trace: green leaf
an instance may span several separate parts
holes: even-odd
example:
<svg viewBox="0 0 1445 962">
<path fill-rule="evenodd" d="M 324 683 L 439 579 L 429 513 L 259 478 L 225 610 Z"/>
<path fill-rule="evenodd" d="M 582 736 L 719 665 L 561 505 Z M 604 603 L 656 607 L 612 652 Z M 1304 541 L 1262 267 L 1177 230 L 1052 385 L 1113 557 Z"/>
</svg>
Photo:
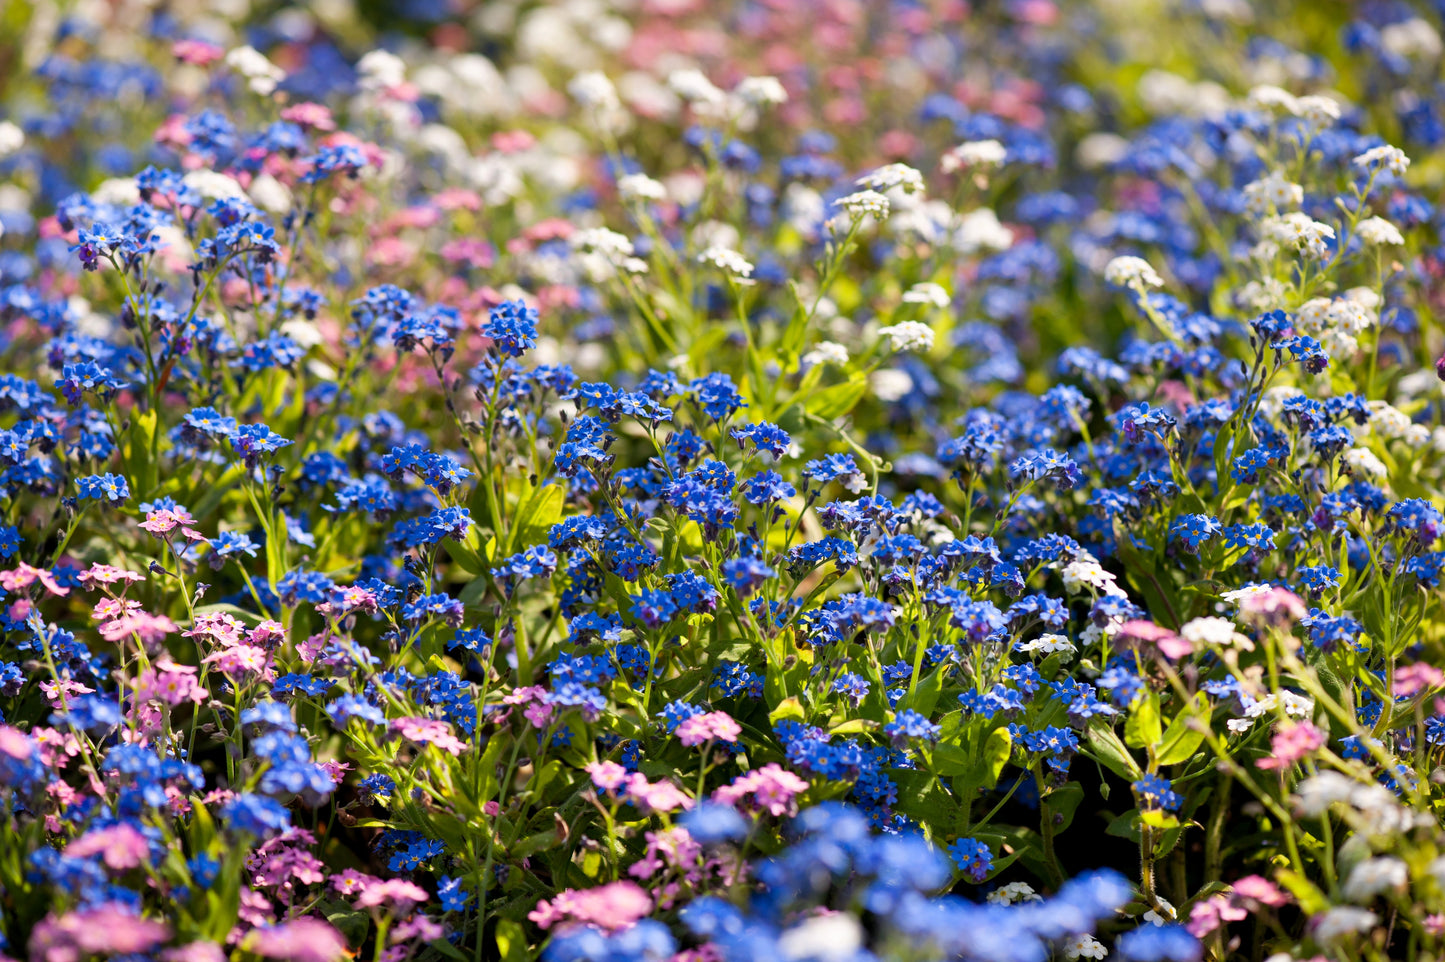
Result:
<svg viewBox="0 0 1445 962">
<path fill-rule="evenodd" d="M 496 925 L 495 938 L 498 954 L 504 962 L 525 962 L 528 957 L 526 940 L 522 926 L 517 922 L 506 919 L 499 919 Z"/>
<path fill-rule="evenodd" d="M 970 753 L 958 745 L 946 744 L 938 744 L 932 752 L 932 768 L 935 773 L 943 777 L 950 777 L 974 772 L 976 764 Z"/>
<path fill-rule="evenodd" d="M 807 411 L 816 417 L 826 421 L 835 421 L 849 413 L 864 396 L 868 388 L 867 378 L 861 373 L 853 373 L 848 381 L 822 389 L 802 400 Z"/>
<path fill-rule="evenodd" d="M 1136 698 L 1130 707 L 1124 730 L 1124 741 L 1128 746 L 1136 748 L 1154 747 L 1159 745 L 1163 735 L 1160 714 L 1160 706 L 1158 694 L 1151 692 L 1146 695 Z"/>
<path fill-rule="evenodd" d="M 989 734 L 984 744 L 982 757 L 976 767 L 972 781 L 984 788 L 992 788 L 996 786 L 1002 770 L 1009 760 L 1012 748 L 1012 737 L 1006 728 L 998 728 Z"/>
<path fill-rule="evenodd" d="M 511 554 L 518 546 L 534 544 L 544 540 L 549 531 L 561 518 L 565 495 L 561 484 L 550 484 L 535 489 L 523 503 L 509 533 L 507 553 Z"/>
<path fill-rule="evenodd" d="M 1209 724 L 1206 719 L 1201 717 L 1194 705 L 1181 710 L 1164 733 L 1159 751 L 1156 756 L 1159 765 L 1170 765 L 1188 761 L 1206 738 L 1203 729 L 1195 727 Z"/>
<path fill-rule="evenodd" d="M 1113 730 L 1102 722 L 1097 722 L 1089 728 L 1087 737 L 1093 757 L 1116 774 L 1129 781 L 1137 780 L 1143 774 L 1142 770 Z"/>
<path fill-rule="evenodd" d="M 1171 829 L 1178 828 L 1180 823 L 1177 817 L 1172 814 L 1159 809 L 1151 809 L 1141 813 L 1140 818 L 1143 823 L 1158 829 Z"/>
<path fill-rule="evenodd" d="M 797 697 L 789 697 L 782 700 L 768 715 L 769 722 L 774 724 L 781 720 L 792 720 L 803 721 L 806 717 L 805 710 Z"/>
<path fill-rule="evenodd" d="M 133 495 L 136 501 L 146 500 L 156 486 L 158 471 L 156 463 L 150 458 L 158 427 L 158 413 L 153 409 L 132 415 L 128 440 L 123 455 L 126 468 L 126 474 L 134 483 Z"/>
</svg>

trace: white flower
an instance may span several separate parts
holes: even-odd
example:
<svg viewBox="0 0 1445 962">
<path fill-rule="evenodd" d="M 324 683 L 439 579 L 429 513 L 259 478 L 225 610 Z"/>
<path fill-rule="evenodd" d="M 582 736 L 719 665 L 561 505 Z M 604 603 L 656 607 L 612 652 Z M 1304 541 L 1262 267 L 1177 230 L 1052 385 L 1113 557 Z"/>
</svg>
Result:
<svg viewBox="0 0 1445 962">
<path fill-rule="evenodd" d="M 1432 25 L 1420 18 L 1415 17 L 1410 19 L 1390 24 L 1380 29 L 1380 43 L 1385 50 L 1400 57 L 1417 57 L 1428 59 L 1440 56 L 1442 48 L 1441 38 Z"/>
<path fill-rule="evenodd" d="M 1404 239 L 1398 228 L 1383 218 L 1374 216 L 1361 221 L 1357 226 L 1357 232 L 1365 243 L 1377 246 L 1392 245 L 1404 245 Z"/>
<path fill-rule="evenodd" d="M 644 273 L 647 269 L 646 263 L 632 256 L 634 252 L 633 244 L 627 236 L 601 227 L 578 230 L 569 239 L 569 245 L 579 256 L 579 261 L 590 278 L 600 281 L 613 277 L 618 269 L 633 273 Z"/>
<path fill-rule="evenodd" d="M 1296 102 L 1296 111 L 1299 115 L 1312 124 L 1321 127 L 1331 126 L 1341 115 L 1341 109 L 1339 103 L 1332 98 L 1322 95 L 1310 95 L 1299 98 Z"/>
<path fill-rule="evenodd" d="M 1299 115 L 1299 100 L 1285 90 L 1273 85 L 1261 85 L 1255 87 L 1249 92 L 1248 99 L 1250 105 L 1257 109 L 1278 114 L 1285 113 Z"/>
<path fill-rule="evenodd" d="M 1068 564 L 1063 570 L 1062 575 L 1065 588 L 1071 594 L 1080 592 L 1085 586 L 1106 591 L 1115 585 L 1116 577 L 1104 569 L 1094 560 L 1078 560 Z"/>
<path fill-rule="evenodd" d="M 1254 583 L 1238 588 L 1221 593 L 1221 598 L 1225 601 L 1240 605 L 1248 598 L 1268 592 L 1273 589 L 1269 585 Z"/>
<path fill-rule="evenodd" d="M 1367 903 L 1376 896 L 1389 890 L 1405 888 L 1409 879 L 1406 863 L 1398 858 L 1386 856 L 1366 859 L 1357 864 L 1351 871 L 1342 889 L 1344 897 L 1352 902 Z"/>
<path fill-rule="evenodd" d="M 1109 953 L 1103 944 L 1090 935 L 1080 935 L 1068 938 L 1064 943 L 1063 947 L 1065 958 L 1069 960 L 1083 959 L 1102 960 Z"/>
<path fill-rule="evenodd" d="M 925 188 L 922 174 L 914 168 L 902 163 L 893 163 L 879 168 L 854 182 L 858 185 L 882 192 L 895 188 L 901 189 L 905 193 L 912 193 L 921 191 Z"/>
<path fill-rule="evenodd" d="M 359 77 L 359 85 L 362 90 L 372 92 L 383 91 L 400 86 L 405 82 L 406 76 L 405 62 L 401 58 L 386 50 L 378 49 L 369 52 L 361 57 L 356 66 Z"/>
<path fill-rule="evenodd" d="M 668 77 L 668 86 L 678 95 L 695 107 L 701 107 L 705 111 L 720 108 L 725 102 L 725 94 L 709 80 L 701 71 L 693 69 L 674 70 Z"/>
<path fill-rule="evenodd" d="M 986 895 L 986 901 L 993 904 L 1010 905 L 1020 902 L 1042 902 L 1042 897 L 1026 882 L 1012 882 L 998 888 Z"/>
<path fill-rule="evenodd" d="M 608 77 L 603 73 L 596 71 L 587 71 L 575 75 L 566 88 L 571 97 L 583 107 L 605 114 L 621 109 L 616 90 Z"/>
<path fill-rule="evenodd" d="M 950 150 L 941 158 L 940 169 L 945 173 L 951 173 L 962 168 L 983 168 L 1001 166 L 1007 160 L 1007 151 L 1003 144 L 996 140 L 989 139 L 963 143 Z"/>
<path fill-rule="evenodd" d="M 1226 726 L 1229 731 L 1234 734 L 1241 734 L 1253 727 L 1253 719 L 1249 718 L 1232 718 L 1226 721 Z"/>
<path fill-rule="evenodd" d="M 887 218 L 890 207 L 888 198 L 873 190 L 862 190 L 845 196 L 835 201 L 834 205 L 842 208 L 852 216 L 856 218 L 867 215 L 871 215 L 878 219 Z"/>
<path fill-rule="evenodd" d="M 1344 936 L 1367 931 L 1375 927 L 1380 921 L 1379 916 L 1370 911 L 1350 906 L 1343 906 L 1330 909 L 1313 919 L 1313 936 L 1319 943 L 1330 943 Z"/>
<path fill-rule="evenodd" d="M 1410 163 L 1409 158 L 1398 148 L 1388 145 L 1382 145 L 1370 149 L 1353 158 L 1353 164 L 1363 168 L 1378 168 L 1399 177 L 1403 176 Z"/>
<path fill-rule="evenodd" d="M 879 334 L 889 338 L 893 350 L 898 352 L 909 351 L 927 352 L 933 347 L 935 336 L 933 329 L 926 324 L 915 321 L 905 321 L 900 323 L 879 329 Z"/>
<path fill-rule="evenodd" d="M 902 295 L 902 302 L 929 305 L 940 309 L 948 307 L 952 300 L 951 295 L 941 285 L 931 282 L 923 282 L 914 285 Z"/>
<path fill-rule="evenodd" d="M 1333 228 L 1300 212 L 1291 212 L 1280 216 L 1267 218 L 1260 224 L 1260 231 L 1265 239 L 1283 244 L 1288 244 L 1316 258 L 1322 258 L 1329 252 L 1325 241 L 1336 237 Z"/>
<path fill-rule="evenodd" d="M 1177 919 L 1177 911 L 1173 905 L 1161 897 L 1156 895 L 1156 899 L 1162 912 L 1151 909 L 1143 914 L 1143 919 L 1156 926 L 1162 926 Z"/>
<path fill-rule="evenodd" d="M 873 394 L 882 402 L 889 403 L 899 400 L 912 391 L 914 386 L 913 379 L 906 371 L 890 368 L 882 368 L 873 372 L 869 379 Z"/>
<path fill-rule="evenodd" d="M 285 71 L 273 63 L 253 47 L 245 46 L 230 50 L 225 57 L 225 64 L 248 81 L 248 86 L 255 93 L 261 96 L 269 96 L 286 76 Z"/>
<path fill-rule="evenodd" d="M 1253 644 L 1244 636 L 1238 632 L 1234 623 L 1226 618 L 1209 616 L 1194 619 L 1182 625 L 1179 631 L 1180 636 L 1196 645 L 1214 645 L 1224 647 L 1238 646 L 1249 650 Z"/>
<path fill-rule="evenodd" d="M 697 259 L 700 263 L 709 264 L 737 277 L 746 278 L 751 276 L 755 266 L 734 249 L 720 246 L 709 246 L 699 254 Z"/>
<path fill-rule="evenodd" d="M 202 198 L 209 200 L 227 199 L 232 200 L 248 200 L 247 194 L 238 181 L 227 175 L 205 169 L 199 169 L 186 173 L 182 178 L 184 185 L 196 191 Z"/>
<path fill-rule="evenodd" d="M 1038 652 L 1049 654 L 1060 652 L 1071 652 L 1076 650 L 1072 642 L 1066 636 L 1046 633 L 1035 639 L 1017 646 L 1018 651 L 1031 653 Z"/>
<path fill-rule="evenodd" d="M 1356 447 L 1343 452 L 1342 461 L 1345 467 L 1352 473 L 1357 473 L 1377 482 L 1386 478 L 1388 471 L 1386 467 L 1373 452 L 1366 448 Z"/>
<path fill-rule="evenodd" d="M 644 174 L 636 173 L 623 176 L 617 182 L 617 187 L 619 194 L 624 200 L 639 201 L 660 201 L 666 199 L 667 193 L 665 186 L 660 182 Z"/>
<path fill-rule="evenodd" d="M 787 92 L 779 80 L 772 76 L 756 76 L 746 78 L 739 83 L 734 91 L 735 95 L 750 106 L 755 107 L 783 104 L 788 100 Z"/>
<path fill-rule="evenodd" d="M 568 239 L 572 249 L 597 251 L 619 259 L 634 254 L 633 243 L 624 235 L 606 228 L 590 228 L 577 231 Z"/>
<path fill-rule="evenodd" d="M 1301 813 L 1307 816 L 1317 816 L 1326 811 L 1332 804 L 1349 800 L 1357 785 L 1354 780 L 1338 772 L 1326 770 L 1318 773 L 1300 782 L 1297 787 L 1296 806 Z"/>
<path fill-rule="evenodd" d="M 1249 184 L 1244 189 L 1247 209 L 1252 213 L 1258 215 L 1281 211 L 1299 204 L 1303 201 L 1303 188 L 1298 184 L 1291 182 L 1279 171 L 1274 171 L 1264 177 Z"/>
<path fill-rule="evenodd" d="M 786 930 L 777 939 L 777 949 L 782 958 L 788 960 L 810 960 L 814 962 L 842 962 L 857 956 L 863 941 L 863 930 L 857 919 L 849 913 L 839 912 L 834 914 L 813 916 Z"/>
<path fill-rule="evenodd" d="M 984 251 L 1000 251 L 1009 249 L 1015 240 L 1013 232 L 1002 224 L 993 210 L 989 208 L 978 208 L 961 217 L 953 239 L 954 245 L 961 253 L 972 254 Z"/>
<path fill-rule="evenodd" d="M 802 356 L 801 360 L 803 364 L 809 367 L 827 363 L 842 365 L 848 363 L 849 355 L 847 349 L 841 344 L 830 341 L 823 341 L 814 346 L 811 350 Z"/>
<path fill-rule="evenodd" d="M 10 121 L 0 121 L 0 158 L 8 157 L 21 149 L 25 142 L 25 137 L 21 128 Z"/>
<path fill-rule="evenodd" d="M 1369 424 L 1372 430 L 1381 437 L 1388 440 L 1403 437 L 1410 427 L 1412 422 L 1409 417 L 1385 401 L 1377 400 L 1368 402 Z"/>
<path fill-rule="evenodd" d="M 1137 290 L 1149 287 L 1162 287 L 1164 282 L 1152 266 L 1144 259 L 1133 256 L 1119 256 L 1110 260 L 1104 270 L 1104 278 L 1109 284 L 1121 287 L 1129 287 Z"/>
</svg>

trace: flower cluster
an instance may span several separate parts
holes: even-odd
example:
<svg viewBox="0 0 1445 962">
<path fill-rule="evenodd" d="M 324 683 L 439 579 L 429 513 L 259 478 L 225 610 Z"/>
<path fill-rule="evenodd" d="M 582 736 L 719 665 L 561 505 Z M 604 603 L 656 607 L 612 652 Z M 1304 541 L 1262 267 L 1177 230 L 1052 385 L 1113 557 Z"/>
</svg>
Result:
<svg viewBox="0 0 1445 962">
<path fill-rule="evenodd" d="M 935 958 L 990 962 L 1437 958 L 1445 941 L 1445 593 L 1445 271 L 1440 14 L 1404 4 L 1207 3 L 1153 7 L 1085 2 L 603 3 L 348 4 L 21 4 L 1 32 L 0 149 L 0 803 L 0 961 L 525 958 L 586 962 Z M 1178 75 L 1207 35 L 1214 81 Z"/>
</svg>

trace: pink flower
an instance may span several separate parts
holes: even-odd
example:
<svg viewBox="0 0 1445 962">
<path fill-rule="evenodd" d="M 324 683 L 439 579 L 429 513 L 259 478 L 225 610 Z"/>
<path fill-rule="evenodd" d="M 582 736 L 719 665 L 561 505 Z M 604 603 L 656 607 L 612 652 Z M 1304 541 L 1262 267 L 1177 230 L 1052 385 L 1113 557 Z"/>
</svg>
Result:
<svg viewBox="0 0 1445 962">
<path fill-rule="evenodd" d="M 22 562 L 16 568 L 6 571 L 0 571 L 0 586 L 8 592 L 18 592 L 38 581 L 49 593 L 59 596 L 69 595 L 69 589 L 60 585 L 49 570 L 37 568 Z"/>
<path fill-rule="evenodd" d="M 185 945 L 165 950 L 161 954 L 162 962 L 226 962 L 227 955 L 223 949 L 215 943 L 204 941 L 196 941 Z"/>
<path fill-rule="evenodd" d="M 1172 660 L 1177 660 L 1190 654 L 1194 651 L 1192 643 L 1169 630 L 1152 622 L 1137 619 L 1125 622 L 1119 629 L 1115 637 L 1116 645 L 1128 648 L 1127 642 L 1132 641 L 1154 646 L 1166 657 Z"/>
<path fill-rule="evenodd" d="M 178 526 L 190 525 L 195 521 L 188 512 L 183 509 L 159 509 L 148 514 L 146 520 L 138 526 L 156 536 L 168 533 Z"/>
<path fill-rule="evenodd" d="M 429 942 L 442 937 L 444 930 L 440 924 L 423 914 L 418 914 L 404 921 L 393 930 L 389 940 L 394 944 L 415 940 L 419 942 Z"/>
<path fill-rule="evenodd" d="M 1265 906 L 1276 908 L 1283 906 L 1289 901 L 1288 896 L 1272 882 L 1260 875 L 1248 875 L 1233 884 L 1233 895 L 1237 901 L 1258 903 Z"/>
<path fill-rule="evenodd" d="M 117 955 L 147 952 L 171 936 L 169 926 L 161 922 L 144 919 L 116 905 L 108 904 L 69 913 L 57 918 L 52 913 L 35 926 L 30 939 L 31 962 L 77 962 L 91 955 Z"/>
<path fill-rule="evenodd" d="M 221 612 L 198 616 L 191 629 L 182 633 L 183 637 L 195 639 L 205 639 L 222 646 L 229 647 L 240 643 L 245 625 L 231 615 Z"/>
<path fill-rule="evenodd" d="M 1263 770 L 1274 770 L 1287 768 L 1310 753 L 1322 747 L 1326 741 L 1325 733 L 1308 721 L 1296 723 L 1284 722 L 1273 737 L 1272 742 L 1273 756 L 1257 760 L 1256 765 Z"/>
<path fill-rule="evenodd" d="M 98 584 L 103 585 L 119 583 L 123 581 L 128 584 L 145 580 L 145 576 L 137 572 L 109 565 L 97 563 L 77 575 L 77 579 L 88 587 L 93 587 Z"/>
<path fill-rule="evenodd" d="M 643 888 L 632 882 L 623 880 L 581 891 L 569 889 L 560 893 L 550 902 L 540 901 L 528 918 L 544 929 L 564 919 L 570 919 L 597 927 L 610 932 L 633 925 L 652 910 L 652 900 Z"/>
<path fill-rule="evenodd" d="M 125 871 L 151 862 L 149 841 L 143 834 L 129 824 L 121 823 L 110 827 L 89 832 L 67 845 L 63 853 L 68 857 L 87 858 L 99 854 L 108 868 L 117 871 Z"/>
<path fill-rule="evenodd" d="M 615 792 L 626 783 L 628 776 L 627 770 L 620 764 L 610 761 L 604 761 L 599 763 L 590 763 L 585 768 L 597 788 L 605 792 Z"/>
<path fill-rule="evenodd" d="M 1283 627 L 1296 622 L 1308 616 L 1308 609 L 1303 601 L 1291 591 L 1276 586 L 1265 591 L 1247 595 L 1239 602 L 1242 614 L 1255 616 L 1256 620 Z"/>
<path fill-rule="evenodd" d="M 523 715 L 534 728 L 543 729 L 547 727 L 554 711 L 554 706 L 539 702 L 534 702 L 526 707 L 523 711 Z"/>
<path fill-rule="evenodd" d="M 166 616 L 141 611 L 133 614 L 129 614 L 100 625 L 99 632 L 105 639 L 114 643 L 134 635 L 145 645 L 155 645 L 163 641 L 167 634 L 177 631 L 179 627 Z"/>
<path fill-rule="evenodd" d="M 189 702 L 202 705 L 209 697 L 209 692 L 197 682 L 195 669 L 184 666 L 169 665 L 167 670 L 148 669 L 135 679 L 134 686 L 137 700 L 143 702 L 159 701 L 173 707 Z"/>
<path fill-rule="evenodd" d="M 76 695 L 93 693 L 94 689 L 71 679 L 60 679 L 58 680 L 40 682 L 39 687 L 52 705 Z"/>
<path fill-rule="evenodd" d="M 679 808 L 690 809 L 694 804 L 693 800 L 674 784 L 666 780 L 655 783 L 649 783 L 645 776 L 638 773 L 629 774 L 626 784 L 626 794 L 639 807 L 650 812 L 659 813 L 669 812 Z"/>
<path fill-rule="evenodd" d="M 409 911 L 413 905 L 428 901 L 430 897 L 425 889 L 403 879 L 387 879 L 368 886 L 361 893 L 356 902 L 359 907 L 368 908 L 388 905 L 402 912 Z"/>
<path fill-rule="evenodd" d="M 171 49 L 172 55 L 182 62 L 199 66 L 206 66 L 224 57 L 224 49 L 216 45 L 201 40 L 189 39 L 183 39 L 174 43 Z"/>
<path fill-rule="evenodd" d="M 266 958 L 286 960 L 290 962 L 337 962 L 346 952 L 346 942 L 335 928 L 320 919 L 303 917 L 266 928 L 258 928 L 251 933 L 244 945 L 251 951 Z"/>
<path fill-rule="evenodd" d="M 1424 661 L 1399 668 L 1394 672 L 1394 689 L 1396 697 L 1407 698 L 1427 689 L 1437 688 L 1445 683 L 1445 673 Z"/>
<path fill-rule="evenodd" d="M 467 746 L 453 735 L 449 724 L 444 721 L 415 717 L 405 717 L 391 720 L 390 726 L 392 730 L 408 740 L 424 745 L 431 744 L 454 755 L 460 755 L 466 751 Z"/>
<path fill-rule="evenodd" d="M 311 102 L 303 102 L 284 108 L 281 112 L 282 119 L 323 132 L 328 132 L 334 130 L 336 125 L 329 108 L 323 105 Z"/>
<path fill-rule="evenodd" d="M 717 711 L 688 718 L 678 725 L 676 733 L 684 746 L 692 747 L 714 739 L 734 743 L 741 732 L 739 724 L 725 712 Z"/>
<path fill-rule="evenodd" d="M 279 647 L 286 640 L 286 629 L 282 624 L 273 620 L 266 620 L 259 623 L 255 628 L 251 629 L 248 635 L 248 642 L 252 645 L 269 650 Z"/>
<path fill-rule="evenodd" d="M 750 795 L 756 809 L 767 811 L 775 817 L 784 815 L 792 809 L 795 796 L 807 790 L 809 783 L 775 763 L 770 763 L 763 767 L 740 776 L 729 785 L 717 789 L 713 794 L 713 800 L 734 806 Z"/>
<path fill-rule="evenodd" d="M 381 881 L 379 878 L 351 869 L 347 869 L 340 873 L 330 877 L 331 888 L 339 894 L 345 896 L 357 895 L 365 891 L 368 887 Z"/>
<path fill-rule="evenodd" d="M 1208 899 L 1195 904 L 1191 911 L 1190 920 L 1186 926 L 1187 930 L 1198 939 L 1220 928 L 1226 922 L 1243 920 L 1248 914 L 1244 909 L 1232 904 L 1228 896 L 1223 893 L 1217 893 Z"/>
<path fill-rule="evenodd" d="M 203 659 L 203 663 L 216 665 L 218 670 L 234 678 L 241 679 L 254 675 L 265 677 L 268 673 L 268 653 L 262 649 L 247 645 L 241 645 L 211 654 Z"/>
</svg>

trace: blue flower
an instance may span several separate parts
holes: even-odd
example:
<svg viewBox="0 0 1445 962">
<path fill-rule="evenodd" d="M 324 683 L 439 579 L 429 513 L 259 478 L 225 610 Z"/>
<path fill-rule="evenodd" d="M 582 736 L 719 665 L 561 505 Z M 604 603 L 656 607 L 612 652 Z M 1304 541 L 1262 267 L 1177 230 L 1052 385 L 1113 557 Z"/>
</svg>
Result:
<svg viewBox="0 0 1445 962">
<path fill-rule="evenodd" d="M 959 838 L 949 845 L 948 851 L 959 871 L 966 877 L 975 883 L 984 881 L 993 866 L 993 854 L 987 844 L 974 838 Z"/>
<path fill-rule="evenodd" d="M 1147 774 L 1131 784 L 1141 807 L 1145 809 L 1162 809 L 1168 811 L 1177 811 L 1183 802 L 1182 796 L 1172 790 L 1171 781 L 1156 774 Z"/>
</svg>

